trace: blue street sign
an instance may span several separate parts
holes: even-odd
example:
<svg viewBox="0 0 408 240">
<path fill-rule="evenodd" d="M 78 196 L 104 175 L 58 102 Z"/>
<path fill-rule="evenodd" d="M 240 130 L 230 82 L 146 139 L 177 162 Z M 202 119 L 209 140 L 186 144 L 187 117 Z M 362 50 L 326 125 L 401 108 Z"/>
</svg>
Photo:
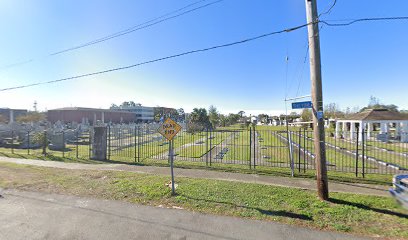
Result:
<svg viewBox="0 0 408 240">
<path fill-rule="evenodd" d="M 292 109 L 299 109 L 308 108 L 312 108 L 312 102 L 310 101 L 305 101 L 303 102 L 293 102 L 292 105 Z"/>
</svg>

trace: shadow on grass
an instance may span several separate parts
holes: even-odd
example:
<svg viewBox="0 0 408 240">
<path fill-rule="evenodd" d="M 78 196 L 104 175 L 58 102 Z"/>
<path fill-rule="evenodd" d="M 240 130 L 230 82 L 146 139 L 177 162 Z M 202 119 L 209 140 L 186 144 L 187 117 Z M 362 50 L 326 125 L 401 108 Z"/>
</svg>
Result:
<svg viewBox="0 0 408 240">
<path fill-rule="evenodd" d="M 267 210 L 255 207 L 251 207 L 247 206 L 234 204 L 229 202 L 221 201 L 216 201 L 205 199 L 200 198 L 196 198 L 181 194 L 178 195 L 195 201 L 203 201 L 212 203 L 229 205 L 235 208 L 243 208 L 257 211 L 264 215 L 270 216 L 274 216 L 285 217 L 296 219 L 308 221 L 312 221 L 314 219 L 311 217 L 303 214 L 299 214 L 291 212 L 281 210 L 275 211 Z"/>
<path fill-rule="evenodd" d="M 373 211 L 378 213 L 390 215 L 395 216 L 406 219 L 407 217 L 408 219 L 408 214 L 401 213 L 392 211 L 387 209 L 382 209 L 371 207 L 361 203 L 357 203 L 351 202 L 344 200 L 332 198 L 331 199 L 330 197 L 329 202 L 337 204 L 353 206 L 361 209 Z"/>
<path fill-rule="evenodd" d="M 16 157 L 19 158 L 27 159 L 26 155 L 14 153 L 15 154 L 9 154 L 1 152 L 0 151 L 1 156 L 12 158 L 14 157 L 15 159 Z"/>
</svg>

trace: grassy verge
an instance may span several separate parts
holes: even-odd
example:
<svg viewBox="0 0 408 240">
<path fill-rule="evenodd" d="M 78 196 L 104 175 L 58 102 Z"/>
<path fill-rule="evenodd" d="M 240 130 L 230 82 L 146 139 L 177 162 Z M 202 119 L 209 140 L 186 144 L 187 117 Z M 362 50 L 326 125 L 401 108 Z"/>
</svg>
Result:
<svg viewBox="0 0 408 240">
<path fill-rule="evenodd" d="M 190 169 L 203 169 L 217 171 L 251 174 L 270 175 L 275 176 L 290 177 L 291 175 L 290 169 L 286 167 L 274 166 L 256 166 L 256 168 L 249 168 L 249 162 L 241 162 L 241 164 L 209 163 L 207 165 L 205 161 L 189 161 L 175 160 L 175 167 Z M 37 159 L 49 161 L 56 161 L 70 163 L 99 164 L 113 163 L 120 164 L 127 164 L 145 166 L 169 166 L 169 165 L 167 160 L 150 159 L 144 159 L 139 162 L 135 162 L 134 159 L 126 158 L 126 160 L 120 159 L 115 159 L 102 161 L 78 158 L 80 159 L 49 155 L 45 156 L 41 155 L 32 155 L 4 153 L 0 151 L 0 156 L 14 158 L 33 159 Z M 348 173 L 332 171 L 328 171 L 328 179 L 331 181 L 338 182 L 361 183 L 367 184 L 388 185 L 392 185 L 392 175 L 380 174 L 368 174 L 363 178 L 360 174 L 357 178 L 354 173 Z M 300 172 L 295 168 L 295 177 L 300 178 L 308 178 L 315 179 L 315 171 L 310 169 L 303 171 L 303 167 Z"/>
<path fill-rule="evenodd" d="M 177 178 L 178 187 L 176 196 L 171 196 L 169 188 L 164 185 L 170 180 L 166 177 L 151 175 L 122 172 L 74 170 L 56 169 L 4 163 L 0 163 L 0 187 L 67 194 L 108 199 L 112 199 L 156 206 L 160 205 L 172 207 L 176 206 L 189 210 L 207 213 L 279 222 L 326 230 L 345 232 L 362 235 L 395 238 L 408 238 L 408 211 L 402 209 L 390 198 L 336 193 L 332 193 L 330 201 L 326 202 L 318 200 L 314 191 L 287 188 L 270 186 L 201 179 Z"/>
</svg>

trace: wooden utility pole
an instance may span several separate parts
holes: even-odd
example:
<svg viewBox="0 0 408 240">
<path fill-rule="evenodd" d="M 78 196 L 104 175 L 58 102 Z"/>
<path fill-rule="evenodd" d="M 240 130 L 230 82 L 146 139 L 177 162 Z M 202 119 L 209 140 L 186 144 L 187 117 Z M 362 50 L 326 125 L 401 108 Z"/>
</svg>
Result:
<svg viewBox="0 0 408 240">
<path fill-rule="evenodd" d="M 314 138 L 315 160 L 316 164 L 317 186 L 319 199 L 328 200 L 329 196 L 328 185 L 326 160 L 325 145 L 325 136 L 324 129 L 323 108 L 322 84 L 321 69 L 321 62 L 320 49 L 319 30 L 318 17 L 316 0 L 305 0 L 306 4 L 307 22 L 312 24 L 308 24 L 308 37 L 309 47 L 310 63 L 311 85 L 311 92 L 313 107 Z"/>
</svg>

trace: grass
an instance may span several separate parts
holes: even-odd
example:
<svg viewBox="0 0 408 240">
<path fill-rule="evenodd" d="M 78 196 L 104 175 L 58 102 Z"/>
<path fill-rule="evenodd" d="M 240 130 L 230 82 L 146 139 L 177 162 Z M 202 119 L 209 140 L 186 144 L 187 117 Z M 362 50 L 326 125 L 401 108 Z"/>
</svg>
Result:
<svg viewBox="0 0 408 240">
<path fill-rule="evenodd" d="M 209 158 L 209 163 L 207 167 L 205 160 L 207 159 L 201 159 L 201 161 L 186 161 L 182 159 L 177 159 L 175 162 L 175 167 L 197 169 L 204 169 L 218 171 L 232 172 L 250 174 L 257 174 L 290 177 L 290 168 L 276 166 L 272 167 L 268 166 L 258 166 L 254 169 L 249 167 L 248 157 L 248 159 L 239 160 L 233 164 L 227 164 L 220 162 L 212 162 Z M 0 151 L 0 156 L 13 158 L 34 159 L 72 163 L 97 164 L 113 163 L 122 164 L 130 164 L 146 166 L 168 166 L 168 162 L 167 159 L 159 159 L 147 158 L 134 161 L 134 158 L 130 158 L 126 157 L 122 159 L 119 157 L 113 157 L 109 160 L 102 161 L 85 158 L 72 158 L 50 155 L 34 155 L 20 154 L 16 153 L 12 154 L 8 148 L 8 152 Z M 339 172 L 333 171 L 328 171 L 328 181 L 358 183 L 371 184 L 390 185 L 392 182 L 392 175 L 382 174 L 366 174 L 364 178 L 360 174 L 357 178 L 354 173 Z M 302 178 L 315 178 L 315 171 L 310 169 L 310 165 L 306 165 L 306 169 L 303 173 L 303 163 L 300 172 L 297 171 L 297 159 L 295 162 L 295 177 Z M 224 158 L 227 160 L 229 158 L 227 153 Z M 241 155 L 246 151 L 249 153 L 245 148 L 240 155 Z"/>
<path fill-rule="evenodd" d="M 392 238 L 408 238 L 408 212 L 397 205 L 392 198 L 340 193 L 332 193 L 328 202 L 318 200 L 314 191 L 245 183 L 200 179 L 176 178 L 178 185 L 176 196 L 171 196 L 169 188 L 164 185 L 169 181 L 168 177 L 124 172 L 75 170 L 57 169 L 4 163 L 0 163 L 0 187 L 66 194 L 124 201 L 155 206 L 161 205 L 171 207 L 175 206 L 198 212 L 278 222 L 325 230 L 336 231 L 368 236 L 376 236 Z"/>
<path fill-rule="evenodd" d="M 212 146 L 223 144 L 221 148 L 228 148 L 228 150 L 222 159 L 209 159 L 207 160 L 212 162 L 211 169 L 223 171 L 234 171 L 246 173 L 268 174 L 272 175 L 284 173 L 290 173 L 289 165 L 289 157 L 286 143 L 279 138 L 270 131 L 272 127 L 268 126 L 259 126 L 258 137 L 263 139 L 258 142 L 259 147 L 255 152 L 257 159 L 257 166 L 255 170 L 249 170 L 249 131 L 238 131 L 234 132 L 222 131 L 217 131 L 213 133 Z M 48 155 L 44 157 L 41 153 L 41 149 L 35 150 L 30 150 L 30 155 L 27 155 L 27 149 L 15 149 L 13 154 L 11 154 L 11 149 L 0 148 L 0 156 L 49 160 L 67 162 L 96 163 L 116 163 L 135 164 L 160 166 L 167 165 L 167 160 L 168 144 L 164 141 L 157 141 L 151 142 L 146 142 L 140 146 L 140 154 L 138 153 L 139 149 L 133 145 L 122 149 L 110 150 L 110 161 L 99 161 L 89 160 L 89 145 L 78 145 L 78 160 L 76 157 L 76 147 L 72 145 L 67 145 L 67 149 L 64 153 L 59 151 L 47 151 Z M 328 147 L 326 150 L 328 161 L 334 166 L 329 166 L 329 180 L 336 181 L 357 182 L 379 184 L 390 184 L 392 175 L 367 174 L 365 178 L 360 177 L 356 178 L 354 174 L 355 161 L 355 157 L 339 152 Z M 176 166 L 190 168 L 199 168 L 206 167 L 205 162 L 208 158 L 202 157 L 207 152 L 206 145 L 206 132 L 193 134 L 183 132 L 175 138 L 174 142 L 176 153 L 180 154 L 176 158 Z M 294 148 L 294 157 L 296 171 L 300 164 L 300 169 L 306 168 L 305 173 L 295 173 L 299 177 L 314 178 L 316 171 L 308 169 L 313 168 L 314 159 L 307 155 L 305 163 L 301 153 L 301 162 L 298 163 L 298 153 L 297 148 Z M 367 161 L 366 165 L 366 169 L 370 171 L 377 171 L 376 166 Z M 313 143 L 309 141 L 307 149 L 313 150 Z M 132 144 L 132 137 L 122 141 Z M 203 140 L 205 141 L 199 145 L 188 145 Z M 337 172 L 333 171 L 347 171 L 351 173 Z M 359 172 L 361 172 L 361 163 L 359 163 Z M 216 154 L 214 150 L 212 157 L 214 158 Z M 286 137 L 286 132 L 281 134 Z M 149 134 L 148 139 L 153 139 Z M 270 158 L 262 158 L 267 155 Z M 294 141 L 298 140 L 295 135 Z M 263 127 L 268 130 L 262 130 Z M 254 153 L 252 148 L 252 156 Z"/>
</svg>

